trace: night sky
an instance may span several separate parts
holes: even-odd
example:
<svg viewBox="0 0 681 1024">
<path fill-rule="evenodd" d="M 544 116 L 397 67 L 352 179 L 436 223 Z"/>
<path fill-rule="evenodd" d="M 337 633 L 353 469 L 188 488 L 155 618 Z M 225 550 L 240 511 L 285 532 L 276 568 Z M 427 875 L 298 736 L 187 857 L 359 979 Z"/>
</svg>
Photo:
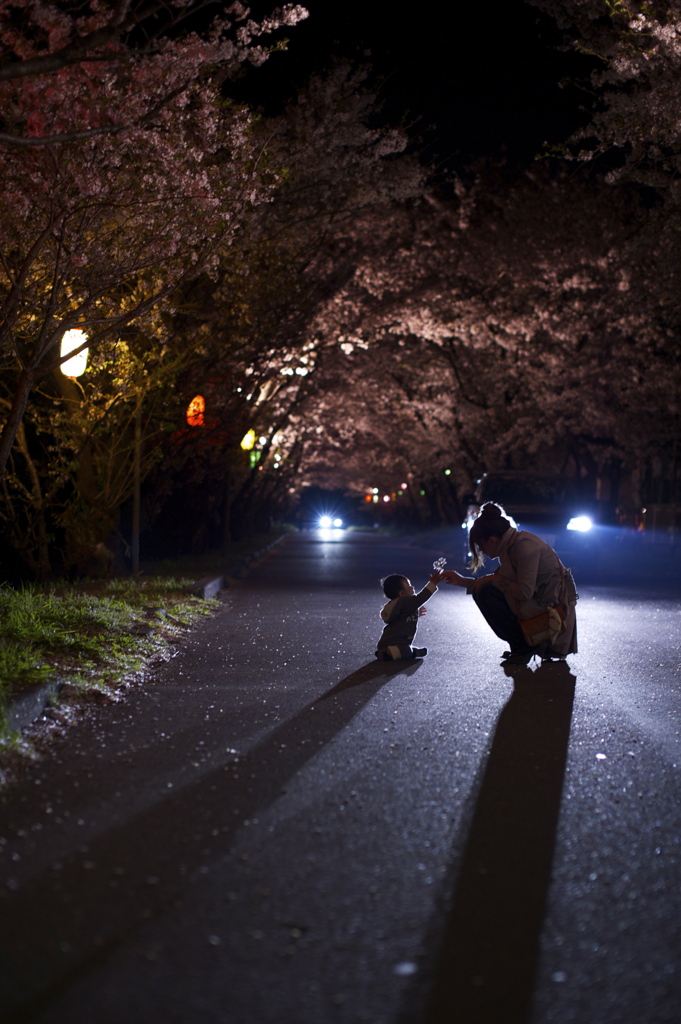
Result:
<svg viewBox="0 0 681 1024">
<path fill-rule="evenodd" d="M 348 57 L 359 62 L 369 62 L 380 80 L 385 119 L 392 124 L 404 124 L 424 161 L 443 173 L 463 170 L 480 158 L 504 159 L 513 164 L 530 162 L 546 143 L 559 143 L 588 118 L 581 108 L 588 99 L 588 76 L 594 62 L 570 50 L 558 49 L 563 41 L 553 22 L 523 0 L 500 0 L 483 4 L 452 3 L 443 10 L 439 3 L 420 2 L 407 17 L 389 13 L 389 4 L 375 0 L 308 0 L 309 19 L 289 31 L 289 52 L 273 55 L 267 64 L 253 72 L 241 86 L 245 98 L 273 114 L 313 72 L 325 69 L 334 57 Z M 255 15 L 271 10 L 271 4 L 257 2 L 251 6 Z"/>
</svg>

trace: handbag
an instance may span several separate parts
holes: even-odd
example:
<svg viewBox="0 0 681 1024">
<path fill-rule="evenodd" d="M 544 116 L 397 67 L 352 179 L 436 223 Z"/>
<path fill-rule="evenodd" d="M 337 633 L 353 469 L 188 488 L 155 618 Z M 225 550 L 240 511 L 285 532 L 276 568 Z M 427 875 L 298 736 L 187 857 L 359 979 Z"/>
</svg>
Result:
<svg viewBox="0 0 681 1024">
<path fill-rule="evenodd" d="M 519 621 L 526 643 L 531 646 L 536 646 L 542 643 L 548 643 L 550 647 L 563 630 L 565 626 L 565 614 L 562 608 L 558 607 L 548 607 L 540 613 L 530 618 Z"/>
</svg>

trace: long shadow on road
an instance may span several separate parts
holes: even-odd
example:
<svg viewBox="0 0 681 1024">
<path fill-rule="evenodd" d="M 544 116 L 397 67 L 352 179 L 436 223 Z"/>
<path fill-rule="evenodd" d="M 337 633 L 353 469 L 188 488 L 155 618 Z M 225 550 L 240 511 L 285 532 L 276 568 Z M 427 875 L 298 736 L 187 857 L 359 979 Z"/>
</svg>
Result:
<svg viewBox="0 0 681 1024">
<path fill-rule="evenodd" d="M 135 932 L 138 927 L 178 901 L 200 867 L 228 855 L 233 837 L 245 821 L 277 800 L 285 784 L 351 721 L 387 681 L 400 672 L 413 672 L 418 663 L 389 666 L 374 661 L 350 675 L 269 734 L 263 741 L 239 758 L 226 758 L 226 763 L 124 823 L 104 832 L 87 846 L 28 881 L 16 893 L 5 889 L 0 895 L 0 985 L 3 1022 L 29 1021 Z"/>
<path fill-rule="evenodd" d="M 441 912 L 433 922 L 427 959 L 433 965 L 430 977 L 416 984 L 406 998 L 400 1024 L 526 1024 L 530 1014 L 541 932 L 545 913 L 567 755 L 575 682 L 566 663 L 548 663 L 534 672 L 525 668 L 514 671 L 514 692 L 500 714 L 461 856 L 456 857 L 444 892 L 449 893 L 444 926 Z"/>
</svg>

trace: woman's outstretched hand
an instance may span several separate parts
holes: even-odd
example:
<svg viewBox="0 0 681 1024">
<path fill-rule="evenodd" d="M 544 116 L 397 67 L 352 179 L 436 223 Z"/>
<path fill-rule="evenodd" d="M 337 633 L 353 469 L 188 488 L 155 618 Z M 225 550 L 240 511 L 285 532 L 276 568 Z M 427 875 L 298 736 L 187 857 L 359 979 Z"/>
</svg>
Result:
<svg viewBox="0 0 681 1024">
<path fill-rule="evenodd" d="M 448 584 L 464 587 L 467 587 L 471 582 L 473 578 L 462 576 L 454 570 L 444 570 L 441 575 L 441 578 Z"/>
<path fill-rule="evenodd" d="M 471 591 L 476 591 L 482 586 L 492 584 L 495 578 L 494 575 L 488 575 L 477 578 L 463 576 L 453 570 L 445 570 L 442 574 L 442 578 L 446 583 L 467 588 Z"/>
</svg>

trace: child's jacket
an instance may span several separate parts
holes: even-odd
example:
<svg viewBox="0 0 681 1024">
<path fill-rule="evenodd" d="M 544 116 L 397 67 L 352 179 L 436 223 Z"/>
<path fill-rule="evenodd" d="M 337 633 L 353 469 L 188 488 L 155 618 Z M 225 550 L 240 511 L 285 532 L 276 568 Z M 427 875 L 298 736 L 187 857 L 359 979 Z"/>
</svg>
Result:
<svg viewBox="0 0 681 1024">
<path fill-rule="evenodd" d="M 393 599 L 385 605 L 381 611 L 381 617 L 386 624 L 376 648 L 380 651 L 392 645 L 406 644 L 410 646 L 415 635 L 418 623 L 418 610 L 437 590 L 437 586 L 430 581 L 418 594 L 400 597 Z"/>
</svg>

